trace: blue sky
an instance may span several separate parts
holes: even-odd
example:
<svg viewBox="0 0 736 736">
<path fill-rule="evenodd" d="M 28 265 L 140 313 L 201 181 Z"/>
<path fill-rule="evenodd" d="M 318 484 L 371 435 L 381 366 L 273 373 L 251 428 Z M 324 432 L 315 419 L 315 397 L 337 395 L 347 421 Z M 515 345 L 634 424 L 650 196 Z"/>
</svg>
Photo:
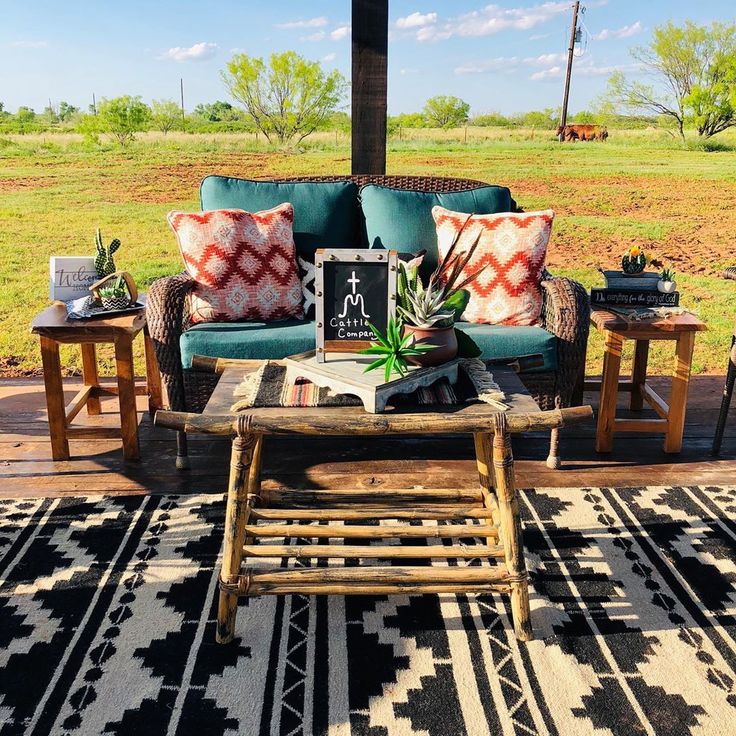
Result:
<svg viewBox="0 0 736 736">
<path fill-rule="evenodd" d="M 258 56 L 291 49 L 350 75 L 350 0 L 223 0 L 208 2 L 201 0 L 87 0 L 0 0 L 0 99 L 10 111 L 27 104 L 40 112 L 50 99 L 56 105 L 61 99 L 85 108 L 95 92 L 97 98 L 129 93 L 141 95 L 145 100 L 178 97 L 179 77 L 184 78 L 186 107 L 190 109 L 198 103 L 228 98 L 218 74 L 232 54 L 239 51 Z M 499 0 L 492 4 L 469 0 L 390 0 L 389 111 L 393 114 L 418 110 L 434 94 L 456 94 L 470 103 L 474 114 L 497 110 L 506 113 L 560 105 L 571 2 L 527 0 Z M 604 91 L 607 77 L 616 68 L 634 73 L 627 50 L 632 45 L 646 43 L 653 27 L 664 22 L 734 20 L 734 0 L 590 0 L 582 18 L 588 45 L 575 63 L 570 109 L 581 110 Z"/>
</svg>

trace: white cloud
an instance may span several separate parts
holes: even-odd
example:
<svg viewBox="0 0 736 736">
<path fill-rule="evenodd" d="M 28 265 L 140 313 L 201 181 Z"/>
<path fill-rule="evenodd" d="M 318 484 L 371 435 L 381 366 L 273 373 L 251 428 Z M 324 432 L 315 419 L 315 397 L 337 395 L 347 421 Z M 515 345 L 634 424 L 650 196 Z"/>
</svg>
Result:
<svg viewBox="0 0 736 736">
<path fill-rule="evenodd" d="M 336 52 L 331 52 L 322 57 L 323 62 L 331 62 L 335 60 L 337 56 Z"/>
<path fill-rule="evenodd" d="M 601 40 L 628 38 L 637 35 L 643 31 L 643 27 L 640 21 L 636 21 L 634 24 L 626 25 L 616 30 L 604 29 L 597 34 L 593 34 L 592 38 L 595 40 Z"/>
<path fill-rule="evenodd" d="M 339 41 L 345 38 L 350 34 L 351 30 L 351 26 L 347 25 L 344 25 L 337 28 L 330 32 L 329 36 L 331 40 L 335 41 Z"/>
<path fill-rule="evenodd" d="M 326 31 L 318 31 L 318 32 L 301 37 L 300 38 L 301 41 L 305 41 L 318 42 L 324 40 L 327 36 Z"/>
<path fill-rule="evenodd" d="M 308 19 L 298 20 L 275 24 L 275 27 L 281 29 L 315 28 L 320 28 L 328 25 L 328 18 L 324 16 L 319 16 Z"/>
<path fill-rule="evenodd" d="M 195 44 L 190 47 L 174 47 L 169 49 L 158 58 L 172 60 L 179 62 L 198 61 L 210 58 L 216 54 L 218 46 L 213 43 L 201 42 Z"/>
<path fill-rule="evenodd" d="M 542 54 L 536 57 L 528 57 L 524 59 L 524 64 L 535 66 L 546 66 L 558 64 L 566 60 L 568 55 L 564 53 L 548 53 L 546 54 Z"/>
<path fill-rule="evenodd" d="M 530 76 L 530 80 L 537 81 L 545 80 L 550 79 L 557 78 L 562 76 L 562 66 L 554 66 L 547 69 L 534 73 Z"/>
<path fill-rule="evenodd" d="M 434 41 L 447 39 L 455 36 L 466 37 L 477 37 L 491 35 L 508 29 L 528 30 L 546 22 L 562 14 L 568 13 L 570 6 L 569 2 L 547 2 L 527 7 L 503 8 L 494 4 L 486 6 L 482 9 L 465 13 L 438 24 L 419 27 L 415 37 L 420 41 Z"/>
<path fill-rule="evenodd" d="M 403 75 L 415 74 L 419 72 L 420 71 L 416 68 L 403 68 L 400 70 L 400 74 Z"/>
<path fill-rule="evenodd" d="M 516 70 L 522 64 L 528 66 L 555 66 L 565 61 L 567 55 L 563 53 L 548 53 L 533 57 L 528 57 L 521 59 L 517 57 L 497 57 L 485 60 L 467 62 L 455 68 L 455 74 L 463 75 L 466 74 L 480 74 L 495 71 L 501 71 L 508 72 Z"/>
<path fill-rule="evenodd" d="M 549 37 L 552 34 L 546 33 L 544 34 L 534 34 L 529 37 L 530 42 L 531 41 L 535 41 L 544 39 Z"/>
<path fill-rule="evenodd" d="M 33 49 L 44 48 L 48 46 L 48 42 L 43 41 L 19 40 L 17 41 L 10 42 L 9 46 L 14 48 Z"/>
<path fill-rule="evenodd" d="M 400 29 L 406 29 L 417 28 L 435 24 L 439 15 L 435 12 L 423 14 L 415 12 L 405 17 L 399 18 L 396 22 L 396 27 Z"/>
</svg>

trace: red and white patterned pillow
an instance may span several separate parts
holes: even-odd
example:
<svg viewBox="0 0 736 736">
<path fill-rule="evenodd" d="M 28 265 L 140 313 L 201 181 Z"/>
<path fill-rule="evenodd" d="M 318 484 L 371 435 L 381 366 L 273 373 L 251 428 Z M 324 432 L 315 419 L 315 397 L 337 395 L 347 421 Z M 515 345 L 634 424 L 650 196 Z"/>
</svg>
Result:
<svg viewBox="0 0 736 736">
<path fill-rule="evenodd" d="M 471 215 L 455 249 L 456 253 L 468 250 L 481 232 L 481 237 L 472 259 L 464 270 L 468 275 L 484 265 L 484 269 L 477 278 L 466 287 L 470 293 L 470 300 L 462 318 L 468 322 L 522 326 L 534 325 L 539 322 L 542 306 L 541 281 L 554 213 L 551 209 L 542 212 Z M 440 258 L 447 253 L 457 233 L 468 218 L 468 214 L 458 213 L 436 206 L 431 210 L 436 224 Z"/>
<path fill-rule="evenodd" d="M 297 266 L 293 232 L 293 206 L 285 203 L 269 210 L 253 213 L 235 209 L 214 210 L 198 213 L 169 212 L 168 220 L 176 235 L 186 270 L 197 283 L 189 296 L 189 315 L 192 323 L 219 321 L 272 321 L 290 318 L 303 319 L 302 293 Z"/>
</svg>

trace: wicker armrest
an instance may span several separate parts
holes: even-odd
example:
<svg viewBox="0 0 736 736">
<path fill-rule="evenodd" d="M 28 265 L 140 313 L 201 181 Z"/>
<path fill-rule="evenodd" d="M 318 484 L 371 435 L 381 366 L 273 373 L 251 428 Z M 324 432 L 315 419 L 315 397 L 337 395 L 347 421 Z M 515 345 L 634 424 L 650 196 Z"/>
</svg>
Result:
<svg viewBox="0 0 736 736">
<path fill-rule="evenodd" d="M 541 284 L 543 296 L 542 327 L 555 335 L 558 339 L 558 393 L 564 406 L 581 397 L 580 393 L 584 376 L 590 315 L 590 303 L 588 294 L 581 284 L 571 279 L 563 277 L 555 277 L 547 272 Z"/>
<path fill-rule="evenodd" d="M 182 273 L 174 276 L 161 278 L 153 282 L 148 291 L 147 307 L 146 311 L 148 328 L 152 339 L 162 377 L 167 390 L 169 406 L 172 410 L 186 411 L 179 340 L 183 330 L 185 297 L 193 287 L 195 282 L 188 274 Z"/>
<path fill-rule="evenodd" d="M 736 280 L 736 266 L 733 266 L 725 268 L 722 274 L 724 278 Z"/>
</svg>

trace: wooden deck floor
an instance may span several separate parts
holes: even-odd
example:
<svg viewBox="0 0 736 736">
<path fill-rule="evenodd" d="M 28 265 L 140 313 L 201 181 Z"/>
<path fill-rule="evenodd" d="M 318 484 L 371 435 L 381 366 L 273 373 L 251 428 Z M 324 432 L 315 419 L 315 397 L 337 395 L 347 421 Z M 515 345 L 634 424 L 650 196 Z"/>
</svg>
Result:
<svg viewBox="0 0 736 736">
<path fill-rule="evenodd" d="M 175 446 L 173 433 L 153 426 L 147 414 L 141 413 L 142 461 L 124 464 L 118 440 L 78 440 L 70 442 L 74 459 L 64 463 L 51 461 L 42 384 L 39 380 L 7 379 L 0 382 L 0 497 L 46 496 L 104 493 L 162 493 L 223 492 L 226 486 L 229 444 L 226 440 L 195 437 L 191 440 L 192 471 L 179 472 L 174 468 Z M 567 429 L 562 442 L 564 469 L 554 472 L 545 467 L 547 440 L 543 435 L 518 436 L 513 441 L 520 487 L 560 486 L 565 487 L 688 484 L 736 485 L 736 406 L 732 409 L 720 459 L 711 458 L 710 449 L 723 383 L 722 377 L 704 376 L 692 380 L 684 448 L 678 457 L 662 453 L 662 436 L 618 435 L 611 456 L 599 456 L 594 451 L 594 424 Z M 430 439 L 366 438 L 270 439 L 264 449 L 264 485 L 271 486 L 326 488 L 395 488 L 419 486 L 430 488 L 471 487 L 478 483 L 471 438 L 435 438 Z M 113 427 L 117 422 L 115 401 L 103 401 L 103 416 L 88 419 L 82 412 L 77 422 Z M 668 379 L 655 379 L 651 382 L 666 398 Z M 585 400 L 596 407 L 597 396 L 589 394 Z M 79 387 L 69 382 L 69 399 Z"/>
</svg>

